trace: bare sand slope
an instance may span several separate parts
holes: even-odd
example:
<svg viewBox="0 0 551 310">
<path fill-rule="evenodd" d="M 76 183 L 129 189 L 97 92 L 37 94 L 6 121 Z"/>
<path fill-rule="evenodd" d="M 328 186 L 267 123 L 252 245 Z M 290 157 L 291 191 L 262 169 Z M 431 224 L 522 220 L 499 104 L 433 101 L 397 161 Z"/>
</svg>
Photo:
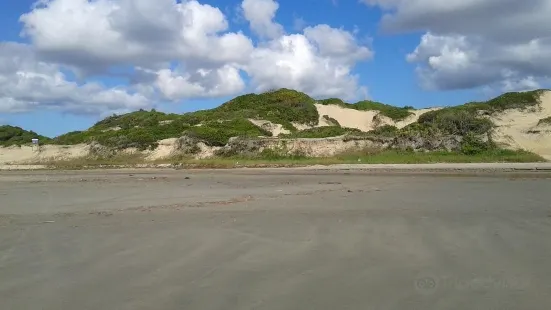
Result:
<svg viewBox="0 0 551 310">
<path fill-rule="evenodd" d="M 64 146 L 58 145 L 48 145 L 40 146 L 40 148 L 28 146 L 20 146 L 5 147 L 0 147 L 0 163 L 4 164 L 15 163 L 23 163 L 42 162 L 52 160 L 64 160 L 86 156 L 89 151 L 89 145 L 79 145 Z"/>
<path fill-rule="evenodd" d="M 551 116 L 551 90 L 543 94 L 540 99 L 540 108 L 535 111 L 531 111 L 509 110 L 491 119 L 498 126 L 495 137 L 496 141 L 512 148 L 517 149 L 524 149 L 535 153 L 551 161 L 551 126 L 538 126 L 538 122 L 542 119 Z"/>
<path fill-rule="evenodd" d="M 416 110 L 411 110 L 412 115 L 403 120 L 397 122 L 387 117 L 382 115 L 377 111 L 360 111 L 341 107 L 334 105 L 326 105 L 316 104 L 316 107 L 320 116 L 320 126 L 328 126 L 327 121 L 322 117 L 325 115 L 338 121 L 342 127 L 355 128 L 364 131 L 370 131 L 381 125 L 390 125 L 395 126 L 398 128 L 402 128 L 417 121 L 421 115 L 430 111 L 437 110 L 441 108 L 431 108 Z"/>
</svg>

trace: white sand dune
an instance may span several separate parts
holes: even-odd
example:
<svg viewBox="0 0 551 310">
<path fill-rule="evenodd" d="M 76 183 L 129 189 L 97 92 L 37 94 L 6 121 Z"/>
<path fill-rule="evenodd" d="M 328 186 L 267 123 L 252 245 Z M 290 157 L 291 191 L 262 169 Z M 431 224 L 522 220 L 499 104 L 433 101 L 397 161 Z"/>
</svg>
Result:
<svg viewBox="0 0 551 310">
<path fill-rule="evenodd" d="M 31 163 L 44 162 L 52 160 L 64 160 L 86 156 L 89 152 L 89 145 L 80 144 L 80 145 L 63 146 L 57 145 L 44 145 L 39 148 L 35 146 L 22 146 L 0 147 L 0 163 L 4 164 L 13 163 Z"/>
<path fill-rule="evenodd" d="M 508 110 L 490 118 L 497 126 L 494 139 L 504 147 L 515 149 L 524 149 L 538 154 L 551 161 L 551 125 L 537 125 L 540 120 L 547 117 L 551 117 L 551 90 L 542 94 L 539 107 L 535 110 Z M 320 116 L 319 123 L 316 127 L 331 126 L 332 124 L 325 119 L 325 115 L 338 121 L 342 127 L 354 128 L 364 131 L 370 131 L 381 125 L 391 125 L 401 128 L 417 121 L 422 114 L 439 108 L 412 110 L 412 115 L 404 120 L 396 122 L 387 117 L 380 115 L 378 111 L 361 111 L 345 108 L 335 105 L 327 105 L 315 104 L 316 108 Z M 89 155 L 90 147 L 86 145 L 73 145 L 69 146 L 45 145 L 39 151 L 36 147 L 24 146 L 0 147 L 0 164 L 26 164 L 41 163 L 53 160 L 64 160 L 82 157 Z M 178 151 L 176 147 L 176 139 L 159 140 L 159 145 L 155 150 L 143 152 L 148 160 L 155 160 L 169 157 Z M 276 124 L 266 120 L 250 119 L 252 123 L 269 131 L 276 137 L 280 135 L 290 133 L 280 124 Z M 316 154 L 318 148 L 325 153 L 331 153 L 324 149 L 330 148 L 339 149 L 348 145 L 337 145 L 333 142 L 324 144 L 320 142 L 313 146 L 312 154 Z M 204 158 L 212 156 L 217 149 L 200 143 L 198 158 Z M 300 130 L 312 128 L 306 125 L 292 124 Z"/>
<path fill-rule="evenodd" d="M 376 111 L 359 111 L 357 110 L 344 108 L 336 105 L 329 105 L 315 104 L 316 108 L 320 116 L 320 124 L 326 126 L 330 125 L 323 118 L 324 114 L 336 120 L 343 127 L 351 128 L 355 128 L 364 131 L 369 131 L 374 129 L 373 122 L 374 117 L 378 114 Z"/>
<path fill-rule="evenodd" d="M 504 146 L 514 149 L 522 149 L 530 151 L 540 155 L 548 160 L 551 160 L 551 126 L 538 126 L 538 122 L 542 119 L 547 117 L 551 117 L 551 91 L 546 91 L 540 98 L 540 107 L 536 112 L 531 111 L 509 110 L 490 119 L 498 126 L 496 130 L 495 137 L 496 142 L 500 143 Z"/>
</svg>

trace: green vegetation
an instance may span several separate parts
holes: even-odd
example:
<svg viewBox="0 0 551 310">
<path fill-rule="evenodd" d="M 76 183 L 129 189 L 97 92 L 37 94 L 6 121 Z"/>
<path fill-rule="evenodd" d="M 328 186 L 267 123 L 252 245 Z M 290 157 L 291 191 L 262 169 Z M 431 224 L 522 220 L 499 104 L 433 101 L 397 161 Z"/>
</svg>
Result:
<svg viewBox="0 0 551 310">
<path fill-rule="evenodd" d="M 466 110 L 460 109 L 443 109 L 445 110 L 440 110 L 428 112 L 420 116 L 417 124 L 424 126 L 428 126 L 441 131 L 444 133 L 448 134 L 464 136 L 470 133 L 479 134 L 488 133 L 494 126 L 492 122 L 489 119 L 483 118 Z"/>
<path fill-rule="evenodd" d="M 393 137 L 397 135 L 399 131 L 400 130 L 396 127 L 391 125 L 383 125 L 373 130 L 368 132 L 368 134 L 379 136 L 388 137 Z"/>
<path fill-rule="evenodd" d="M 367 149 L 362 151 L 346 152 L 332 157 L 322 158 L 316 158 L 308 157 L 298 154 L 286 154 L 268 150 L 253 156 L 238 156 L 219 158 L 199 159 L 185 158 L 169 161 L 176 165 L 180 165 L 185 167 L 204 168 L 224 168 L 247 167 L 284 167 L 318 165 L 347 164 L 410 164 L 443 163 L 477 163 L 500 162 L 510 162 L 514 163 L 523 162 L 542 162 L 546 160 L 531 152 L 504 150 L 495 150 L 487 151 L 474 155 L 459 154 L 452 152 L 413 152 L 393 150 L 375 150 Z"/>
<path fill-rule="evenodd" d="M 339 126 L 326 126 L 324 127 L 318 127 L 304 130 L 285 135 L 281 135 L 280 137 L 285 138 L 322 138 L 342 136 L 343 135 L 353 133 L 361 133 L 361 131 L 357 129 L 348 128 L 344 128 Z"/>
<path fill-rule="evenodd" d="M 519 109 L 523 110 L 531 108 L 534 108 L 540 104 L 539 99 L 544 89 L 525 92 L 509 92 L 485 102 L 473 102 L 460 106 L 454 107 L 457 109 L 463 109 L 471 112 L 478 111 L 484 111 L 490 113 L 501 112 L 510 109 Z"/>
<path fill-rule="evenodd" d="M 86 131 L 77 131 L 68 133 L 55 138 L 51 143 L 66 145 L 96 142 L 102 145 L 121 149 L 133 147 L 143 150 L 149 148 L 155 148 L 158 141 L 169 138 L 182 136 L 185 130 L 191 127 L 189 124 L 185 124 L 182 119 L 175 119 L 168 123 L 160 124 L 161 121 L 167 121 L 164 116 L 174 117 L 160 112 L 151 112 L 140 111 L 120 116 L 114 116 L 103 121 L 97 124 Z M 151 114 L 154 121 L 148 119 L 148 114 Z"/>
<path fill-rule="evenodd" d="M 339 122 L 335 119 L 330 117 L 327 115 L 323 115 L 323 119 L 327 121 L 330 124 L 334 126 L 339 126 L 339 127 L 341 126 Z"/>
<path fill-rule="evenodd" d="M 539 120 L 538 125 L 538 126 L 541 125 L 551 125 L 551 116 L 549 117 L 547 117 Z"/>
<path fill-rule="evenodd" d="M 142 150 L 156 148 L 159 140 L 187 136 L 196 141 L 201 141 L 211 146 L 225 146 L 231 137 L 242 137 L 253 138 L 261 136 L 271 136 L 270 132 L 251 123 L 248 119 L 263 119 L 279 124 L 292 132 L 281 138 L 323 138 L 347 135 L 352 138 L 360 137 L 366 135 L 376 138 L 383 138 L 383 142 L 403 148 L 413 146 L 419 150 L 454 149 L 457 156 L 478 156 L 482 154 L 495 154 L 499 151 L 491 139 L 491 133 L 494 125 L 486 116 L 508 109 L 537 109 L 542 90 L 519 93 L 508 93 L 485 102 L 472 102 L 461 106 L 451 107 L 423 114 L 418 121 L 401 129 L 386 124 L 366 133 L 354 129 L 342 128 L 338 121 L 325 114 L 321 117 L 334 126 L 315 128 L 299 131 L 292 124 L 318 125 L 319 115 L 314 104 L 333 105 L 364 111 L 374 110 L 395 121 L 403 120 L 412 114 L 412 107 L 396 107 L 373 101 L 362 101 L 351 104 L 336 98 L 325 99 L 318 102 L 303 93 L 288 89 L 280 89 L 259 94 L 249 94 L 237 97 L 213 109 L 181 114 L 167 114 L 153 110 L 147 111 L 142 110 L 122 115 L 114 115 L 97 123 L 88 130 L 71 132 L 52 139 L 16 127 L 6 126 L 0 127 L 0 145 L 26 144 L 33 138 L 40 138 L 42 142 L 67 145 L 96 142 L 104 146 L 118 149 L 135 148 Z M 540 120 L 539 124 L 551 124 L 551 117 Z M 441 142 L 455 142 L 451 148 Z M 275 158 L 281 158 L 276 154 L 270 154 Z"/>
<path fill-rule="evenodd" d="M 297 131 L 292 123 L 314 125 L 318 123 L 319 116 L 314 105 L 315 101 L 305 94 L 293 90 L 282 89 L 261 94 L 251 94 L 240 96 L 214 109 L 181 114 L 167 114 L 153 110 L 148 112 L 143 110 L 123 115 L 114 115 L 97 123 L 88 130 L 72 132 L 59 136 L 52 141 L 56 144 L 74 144 L 96 142 L 106 146 L 115 147 L 120 149 L 134 147 L 141 150 L 156 147 L 159 140 L 189 135 L 200 139 L 209 145 L 216 146 L 225 145 L 230 137 L 241 136 L 251 137 L 258 136 L 268 136 L 272 134 L 248 122 L 248 118 L 258 118 L 281 124 L 288 130 Z"/>
<path fill-rule="evenodd" d="M 7 125 L 2 125 L 4 126 L 0 126 L 0 146 L 24 145 L 32 143 L 32 139 L 36 138 L 40 140 L 40 143 L 48 143 L 50 140 L 50 138 L 40 135 L 33 131 L 28 131 L 21 128 Z"/>
<path fill-rule="evenodd" d="M 271 132 L 265 130 L 253 124 L 249 121 L 245 119 L 233 119 L 235 120 L 223 121 L 214 121 L 206 123 L 201 126 L 192 127 L 185 132 L 186 135 L 203 141 L 210 146 L 222 146 L 226 145 L 231 137 L 247 137 L 272 136 Z"/>
<path fill-rule="evenodd" d="M 258 94 L 249 94 L 237 97 L 219 107 L 209 111 L 212 119 L 214 115 L 220 116 L 216 119 L 251 118 L 258 118 L 281 124 L 287 129 L 292 131 L 296 130 L 292 124 L 292 122 L 313 126 L 318 124 L 319 118 L 318 112 L 314 105 L 316 100 L 303 93 L 294 90 L 284 89 Z"/>
<path fill-rule="evenodd" d="M 389 105 L 378 102 L 366 100 L 367 101 L 361 101 L 354 104 L 346 103 L 340 99 L 334 98 L 322 100 L 317 103 L 324 105 L 337 105 L 346 108 L 358 110 L 363 111 L 379 111 L 383 115 L 390 118 L 395 121 L 399 121 L 404 119 L 410 116 L 413 113 L 410 111 L 411 107 L 404 107 L 402 108 Z"/>
</svg>

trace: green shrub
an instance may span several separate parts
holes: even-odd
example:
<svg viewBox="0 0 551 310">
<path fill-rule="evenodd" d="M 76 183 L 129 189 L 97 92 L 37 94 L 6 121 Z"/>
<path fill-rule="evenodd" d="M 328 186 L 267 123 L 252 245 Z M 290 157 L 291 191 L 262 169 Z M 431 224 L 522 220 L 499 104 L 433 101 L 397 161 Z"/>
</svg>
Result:
<svg viewBox="0 0 551 310">
<path fill-rule="evenodd" d="M 28 131 L 19 127 L 4 125 L 0 127 L 0 146 L 24 145 L 32 143 L 32 139 L 36 138 L 39 139 L 40 143 L 48 143 L 50 140 L 50 138 L 40 135 L 33 131 Z"/>
<path fill-rule="evenodd" d="M 256 126 L 246 119 L 235 119 L 235 120 L 215 122 L 210 122 L 206 123 L 201 126 L 193 127 L 189 128 L 185 133 L 185 135 L 204 141 L 207 145 L 214 146 L 223 146 L 227 144 L 230 138 L 235 137 L 247 137 L 272 136 L 271 132 L 268 131 Z"/>
<path fill-rule="evenodd" d="M 522 110 L 534 107 L 540 104 L 539 99 L 545 90 L 533 90 L 535 91 L 521 92 L 509 92 L 485 102 L 472 102 L 458 107 L 464 109 L 478 111 L 486 111 L 490 113 L 501 112 L 510 109 L 520 109 Z"/>
<path fill-rule="evenodd" d="M 370 134 L 388 137 L 391 137 L 396 136 L 399 130 L 397 127 L 390 125 L 384 125 L 368 132 Z"/>
<path fill-rule="evenodd" d="M 469 133 L 481 134 L 489 132 L 494 126 L 492 122 L 485 118 L 478 117 L 477 115 L 461 109 L 446 109 L 444 110 L 430 111 L 420 116 L 418 120 L 419 124 L 432 126 L 446 133 L 463 136 Z"/>
<path fill-rule="evenodd" d="M 474 155 L 479 154 L 488 151 L 495 147 L 491 141 L 484 141 L 478 136 L 471 132 L 464 136 L 461 145 L 461 153 L 468 155 Z"/>
<path fill-rule="evenodd" d="M 340 136 L 351 133 L 361 133 L 361 131 L 357 129 L 347 128 L 343 128 L 339 126 L 325 126 L 323 127 L 318 127 L 304 130 L 285 135 L 281 135 L 281 137 L 286 138 L 320 138 L 335 137 Z"/>
<path fill-rule="evenodd" d="M 296 130 L 291 124 L 292 122 L 314 126 L 318 124 L 319 119 L 319 115 L 314 105 L 315 100 L 303 93 L 297 91 L 286 89 L 281 89 L 276 91 L 272 91 L 260 94 L 249 94 L 237 97 L 215 109 L 211 110 L 214 115 L 224 116 L 218 119 L 227 119 L 240 117 L 243 118 L 260 118 L 268 120 L 272 122 L 281 124 L 287 129 L 292 130 Z"/>
</svg>

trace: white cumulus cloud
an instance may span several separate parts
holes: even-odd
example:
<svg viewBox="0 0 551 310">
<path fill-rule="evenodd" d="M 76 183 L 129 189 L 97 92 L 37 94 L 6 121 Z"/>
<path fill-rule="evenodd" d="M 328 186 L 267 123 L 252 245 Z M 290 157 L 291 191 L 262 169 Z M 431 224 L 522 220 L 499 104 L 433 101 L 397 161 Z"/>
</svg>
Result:
<svg viewBox="0 0 551 310">
<path fill-rule="evenodd" d="M 242 0 L 241 9 L 250 29 L 260 38 L 257 42 L 240 31 L 230 31 L 228 19 L 219 8 L 193 0 L 39 0 L 31 10 L 20 17 L 23 36 L 30 40 L 28 45 L 4 42 L 0 51 L 0 100 L 3 112 L 55 107 L 62 110 L 89 113 L 148 107 L 161 100 L 180 102 L 185 99 L 229 96 L 252 90 L 262 90 L 284 87 L 305 91 L 314 96 L 332 96 L 353 97 L 366 89 L 352 72 L 358 62 L 370 59 L 373 53 L 367 46 L 359 43 L 354 34 L 344 30 L 322 25 L 308 27 L 299 33 L 287 34 L 284 29 L 275 19 L 280 4 L 273 0 Z M 116 87 L 108 88 L 94 82 L 88 82 L 92 77 L 96 81 L 113 74 L 114 69 L 118 77 L 128 81 Z M 25 51 L 22 56 L 13 51 L 14 47 Z"/>
<path fill-rule="evenodd" d="M 382 30 L 389 32 L 409 32 L 426 31 L 416 49 L 406 57 L 409 61 L 418 64 L 418 71 L 422 84 L 426 87 L 436 89 L 459 89 L 490 85 L 500 85 L 503 90 L 534 88 L 541 87 L 541 81 L 548 80 L 551 75 L 551 25 L 548 21 L 551 14 L 551 0 L 452 0 L 446 1 L 432 0 L 361 0 L 369 5 L 376 5 L 387 11 L 381 22 Z"/>
<path fill-rule="evenodd" d="M 46 108 L 79 113 L 101 113 L 107 110 L 116 111 L 124 111 L 142 108 L 150 106 L 150 102 L 143 96 L 139 94 L 132 94 L 122 87 L 112 88 L 106 88 L 96 83 L 89 83 L 79 84 L 69 81 L 57 66 L 39 61 L 31 48 L 27 45 L 14 43 L 0 43 L 0 112 L 19 112 L 31 110 L 37 108 Z"/>
</svg>

